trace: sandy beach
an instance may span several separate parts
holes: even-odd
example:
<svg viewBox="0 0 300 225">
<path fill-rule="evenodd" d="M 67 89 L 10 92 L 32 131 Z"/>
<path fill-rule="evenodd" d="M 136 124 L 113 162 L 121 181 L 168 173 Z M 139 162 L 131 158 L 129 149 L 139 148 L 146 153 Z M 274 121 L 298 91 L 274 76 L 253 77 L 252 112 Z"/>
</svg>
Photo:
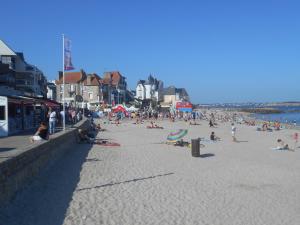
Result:
<svg viewBox="0 0 300 225">
<path fill-rule="evenodd" d="M 105 147 L 97 145 L 82 144 L 74 146 L 72 151 L 55 165 L 41 174 L 32 184 L 27 187 L 6 208 L 0 208 L 0 224 L 6 225 L 37 224 L 50 225 L 62 224 L 66 225 L 81 224 L 129 224 L 170 224 L 245 225 L 300 225 L 300 147 L 293 151 L 272 150 L 276 145 L 276 141 L 279 137 L 293 148 L 294 144 L 291 135 L 296 131 L 287 129 L 273 132 L 257 132 L 255 127 L 237 124 L 237 143 L 232 142 L 230 122 L 222 123 L 216 128 L 209 128 L 208 121 L 197 121 L 202 125 L 192 126 L 182 120 L 173 123 L 166 120 L 157 122 L 165 129 L 146 129 L 147 123 L 135 125 L 132 120 L 123 121 L 119 126 L 108 124 L 102 126 L 108 130 L 98 134 L 98 138 L 106 138 L 111 141 L 120 143 L 121 147 Z M 201 148 L 201 158 L 192 157 L 190 149 L 186 147 L 177 147 L 165 144 L 168 133 L 180 128 L 189 130 L 185 140 L 201 137 L 208 139 L 213 130 L 222 140 L 215 143 L 207 141 L 200 142 L 206 146 Z"/>
</svg>

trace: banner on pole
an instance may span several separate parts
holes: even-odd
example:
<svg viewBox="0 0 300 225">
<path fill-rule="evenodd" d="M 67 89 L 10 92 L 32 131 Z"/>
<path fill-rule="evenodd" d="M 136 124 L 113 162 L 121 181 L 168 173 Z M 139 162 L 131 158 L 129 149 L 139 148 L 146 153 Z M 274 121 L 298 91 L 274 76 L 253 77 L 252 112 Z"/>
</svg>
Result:
<svg viewBox="0 0 300 225">
<path fill-rule="evenodd" d="M 66 38 L 64 38 L 64 69 L 65 71 L 72 70 L 74 69 L 71 59 L 71 43 L 70 39 Z"/>
</svg>

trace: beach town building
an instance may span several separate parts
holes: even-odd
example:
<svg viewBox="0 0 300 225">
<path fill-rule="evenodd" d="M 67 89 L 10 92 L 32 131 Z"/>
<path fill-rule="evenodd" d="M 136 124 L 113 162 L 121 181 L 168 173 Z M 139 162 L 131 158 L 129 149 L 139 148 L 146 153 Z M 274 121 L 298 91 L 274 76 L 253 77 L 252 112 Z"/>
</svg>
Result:
<svg viewBox="0 0 300 225">
<path fill-rule="evenodd" d="M 162 107 L 175 107 L 177 102 L 186 102 L 190 101 L 189 95 L 185 89 L 186 88 L 177 88 L 174 86 L 170 86 L 166 88 L 165 88 L 163 92 L 164 94 L 164 100 L 161 104 Z"/>
<path fill-rule="evenodd" d="M 154 103 L 154 104 L 158 104 L 159 102 L 163 101 L 163 83 L 162 81 L 155 78 L 151 75 L 150 74 L 147 80 L 139 80 L 137 84 L 136 91 L 136 98 L 142 101 L 142 104 L 145 108 L 145 106 L 149 106 Z"/>
<path fill-rule="evenodd" d="M 87 104 L 87 107 L 90 108 L 94 106 L 98 107 L 103 100 L 102 87 L 102 80 L 97 74 L 93 73 L 94 74 L 88 74 L 84 80 L 83 83 L 83 93 L 82 93 L 84 104 Z"/>
<path fill-rule="evenodd" d="M 103 95 L 103 99 L 104 103 L 106 103 L 110 105 L 119 104 L 125 103 L 127 99 L 127 94 L 128 96 L 126 77 L 122 76 L 120 72 L 118 71 L 114 71 L 110 72 L 105 72 L 103 76 L 102 87 Z"/>
<path fill-rule="evenodd" d="M 47 99 L 50 99 L 56 101 L 57 94 L 56 91 L 56 87 L 55 80 L 48 82 L 47 85 Z"/>
<path fill-rule="evenodd" d="M 17 90 L 16 91 L 15 73 L 14 71 L 10 69 L 8 64 L 2 64 L 0 61 L 0 95 L 22 95 L 22 92 Z"/>
<path fill-rule="evenodd" d="M 46 86 L 47 82 L 46 78 L 41 70 L 37 67 L 28 63 L 25 61 L 23 53 L 18 52 L 14 52 L 10 47 L 1 40 L 0 41 L 0 63 L 8 65 L 9 71 L 6 69 L 4 69 L 5 76 L 5 80 L 9 81 L 7 85 L 12 93 L 12 89 L 16 90 L 15 94 L 34 97 L 39 97 L 46 98 L 47 89 Z M 13 81 L 16 85 L 11 85 Z M 4 75 L 1 77 L 4 79 Z M 2 82 L 2 86 L 4 86 Z"/>
<path fill-rule="evenodd" d="M 89 109 L 93 105 L 99 105 L 103 98 L 102 91 L 102 81 L 100 77 L 95 73 L 91 74 L 87 74 L 82 68 L 79 72 L 65 72 L 65 103 L 69 106 L 78 106 L 82 108 L 88 107 Z M 63 103 L 63 73 L 59 71 L 59 78 L 56 82 L 57 90 L 57 101 Z M 78 98 L 82 98 L 82 101 L 76 100 L 76 96 L 81 96 Z"/>
<path fill-rule="evenodd" d="M 65 84 L 63 84 L 63 72 L 59 71 L 59 77 L 57 81 L 56 79 L 57 93 L 57 101 L 61 103 L 63 103 L 63 99 L 64 100 L 66 105 L 71 106 L 76 106 L 75 97 L 79 95 L 82 96 L 83 92 L 83 82 L 86 78 L 86 74 L 84 70 L 81 69 L 79 72 L 65 72 L 64 74 L 64 78 Z"/>
</svg>

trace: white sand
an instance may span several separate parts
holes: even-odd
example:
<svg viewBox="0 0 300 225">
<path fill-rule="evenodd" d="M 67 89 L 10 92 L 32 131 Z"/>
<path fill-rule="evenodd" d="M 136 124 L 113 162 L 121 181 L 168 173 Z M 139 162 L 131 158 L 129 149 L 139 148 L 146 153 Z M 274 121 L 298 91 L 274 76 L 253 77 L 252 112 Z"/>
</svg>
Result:
<svg viewBox="0 0 300 225">
<path fill-rule="evenodd" d="M 186 224 L 233 225 L 237 224 L 246 225 L 250 224 L 259 225 L 300 225 L 300 147 L 295 152 L 270 150 L 276 146 L 276 138 L 281 138 L 293 146 L 291 136 L 294 131 L 286 130 L 271 133 L 255 131 L 255 127 L 248 127 L 244 125 L 237 125 L 237 138 L 241 143 L 232 143 L 231 138 L 231 128 L 229 123 L 221 125 L 217 128 L 209 129 L 207 121 L 201 121 L 202 126 L 190 126 L 183 122 L 172 123 L 165 121 L 158 123 L 166 128 L 162 130 L 156 129 L 151 130 L 144 127 L 149 124 L 133 125 L 131 121 L 123 123 L 119 126 L 111 125 L 104 125 L 109 130 L 100 134 L 100 138 L 108 138 L 120 143 L 122 147 L 102 147 L 95 144 L 90 150 L 81 145 L 55 167 L 46 173 L 36 182 L 22 192 L 10 206 L 2 210 L 0 221 L 6 221 L 2 224 L 62 224 L 66 225 L 85 224 L 113 224 L 117 225 L 154 224 L 175 224 L 182 225 Z M 202 143 L 206 146 L 201 150 L 202 158 L 192 158 L 189 148 L 175 147 L 160 143 L 165 141 L 167 135 L 170 131 L 179 128 L 188 128 L 189 132 L 185 139 L 200 137 L 209 138 L 210 131 L 215 131 L 223 140 L 217 143 Z"/>
</svg>

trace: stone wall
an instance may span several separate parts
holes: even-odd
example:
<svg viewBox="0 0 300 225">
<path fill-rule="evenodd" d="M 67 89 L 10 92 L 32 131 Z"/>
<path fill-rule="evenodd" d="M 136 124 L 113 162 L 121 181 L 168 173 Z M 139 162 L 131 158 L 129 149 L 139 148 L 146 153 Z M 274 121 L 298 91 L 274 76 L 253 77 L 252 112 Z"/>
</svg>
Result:
<svg viewBox="0 0 300 225">
<path fill-rule="evenodd" d="M 86 128 L 89 126 L 89 122 L 86 118 L 77 124 L 74 128 L 71 128 L 64 132 L 62 131 L 52 135 L 49 141 L 37 143 L 22 149 L 19 154 L 0 163 L 0 205 L 8 201 L 13 198 L 17 191 L 21 189 L 25 184 L 29 182 L 44 168 L 54 163 L 58 159 L 64 155 L 67 151 L 72 150 L 72 145 L 76 145 L 76 137 L 78 128 Z"/>
</svg>

